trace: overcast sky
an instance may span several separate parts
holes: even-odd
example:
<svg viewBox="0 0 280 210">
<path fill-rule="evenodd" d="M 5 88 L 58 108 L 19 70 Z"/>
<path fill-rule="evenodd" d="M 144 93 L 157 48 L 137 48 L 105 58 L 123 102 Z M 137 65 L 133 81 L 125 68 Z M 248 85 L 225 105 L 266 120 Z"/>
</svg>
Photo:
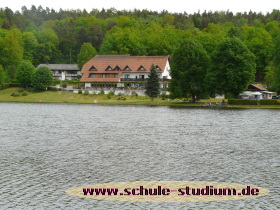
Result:
<svg viewBox="0 0 280 210">
<path fill-rule="evenodd" d="M 182 12 L 193 13 L 199 10 L 202 12 L 205 10 L 208 11 L 214 11 L 229 10 L 235 13 L 238 12 L 250 11 L 251 10 L 257 12 L 264 12 L 262 13 L 270 12 L 274 9 L 280 9 L 280 0 L 168 0 L 139 0 L 135 1 L 131 0 L 63 0 L 0 0 L 0 8 L 8 7 L 14 11 L 18 10 L 20 11 L 22 6 L 29 8 L 33 5 L 38 6 L 40 5 L 44 8 L 48 7 L 56 10 L 63 9 L 78 9 L 90 11 L 94 8 L 99 9 L 105 8 L 106 9 L 114 7 L 119 10 L 125 9 L 129 10 L 138 9 L 146 9 L 156 11 L 168 10 L 170 12 Z"/>
</svg>

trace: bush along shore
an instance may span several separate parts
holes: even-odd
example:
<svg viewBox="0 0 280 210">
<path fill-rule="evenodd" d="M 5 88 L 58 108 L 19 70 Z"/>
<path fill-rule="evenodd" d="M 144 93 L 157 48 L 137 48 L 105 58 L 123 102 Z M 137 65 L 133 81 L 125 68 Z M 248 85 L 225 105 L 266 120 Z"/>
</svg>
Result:
<svg viewBox="0 0 280 210">
<path fill-rule="evenodd" d="M 148 96 L 142 96 L 132 95 L 128 96 L 124 95 L 114 95 L 113 92 L 109 92 L 109 94 L 89 94 L 85 90 L 84 93 L 73 93 L 61 91 L 28 92 L 22 88 L 15 88 L 9 88 L 4 90 L 0 90 L 0 102 L 15 102 L 38 103 L 67 103 L 90 104 L 119 105 L 147 105 L 180 106 L 189 107 L 212 108 L 280 108 L 280 100 L 262 100 L 258 101 L 254 100 L 242 100 L 234 99 L 226 100 L 220 99 L 210 98 L 212 99 L 202 99 L 195 103 L 191 103 L 188 99 L 177 99 L 171 100 L 165 95 L 158 97 L 151 101 Z"/>
</svg>

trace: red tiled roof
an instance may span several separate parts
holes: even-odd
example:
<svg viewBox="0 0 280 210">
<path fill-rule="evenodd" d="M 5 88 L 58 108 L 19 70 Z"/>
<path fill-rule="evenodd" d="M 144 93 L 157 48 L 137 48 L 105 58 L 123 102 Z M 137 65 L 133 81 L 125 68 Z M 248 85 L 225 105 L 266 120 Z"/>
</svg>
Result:
<svg viewBox="0 0 280 210">
<path fill-rule="evenodd" d="M 81 71 L 83 74 L 81 81 L 114 81 L 116 82 L 120 80 L 122 73 L 129 72 L 141 72 L 138 68 L 142 66 L 146 69 L 143 72 L 150 72 L 150 69 L 153 64 L 161 69 L 157 72 L 163 72 L 169 58 L 168 56 L 141 56 L 119 55 L 97 55 L 91 59 L 86 63 L 84 65 Z M 118 73 L 118 77 L 114 78 L 90 78 L 89 75 L 91 73 Z M 118 65 L 121 70 L 115 71 L 117 70 L 105 71 L 110 66 L 113 70 Z M 89 71 L 93 65 L 98 71 Z M 129 71 L 123 70 L 127 65 L 130 69 Z"/>
</svg>

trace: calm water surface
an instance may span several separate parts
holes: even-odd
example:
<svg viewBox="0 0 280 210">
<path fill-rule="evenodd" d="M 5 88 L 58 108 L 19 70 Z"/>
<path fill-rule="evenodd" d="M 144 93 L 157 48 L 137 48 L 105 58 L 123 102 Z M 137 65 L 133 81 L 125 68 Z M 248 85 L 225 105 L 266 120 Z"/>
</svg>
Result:
<svg viewBox="0 0 280 210">
<path fill-rule="evenodd" d="M 279 147 L 280 131 L 279 126 L 280 110 L 183 109 L 164 107 L 130 106 L 116 106 L 49 104 L 0 103 L 0 208 L 31 209 L 192 209 L 280 209 L 280 180 Z M 158 203 L 138 202 L 104 201 L 74 197 L 64 193 L 66 189 L 77 186 L 111 182 L 133 182 L 136 181 L 200 181 L 233 183 L 258 186 L 271 190 L 270 194 L 262 197 L 240 200 L 212 202 L 182 203 Z"/>
</svg>

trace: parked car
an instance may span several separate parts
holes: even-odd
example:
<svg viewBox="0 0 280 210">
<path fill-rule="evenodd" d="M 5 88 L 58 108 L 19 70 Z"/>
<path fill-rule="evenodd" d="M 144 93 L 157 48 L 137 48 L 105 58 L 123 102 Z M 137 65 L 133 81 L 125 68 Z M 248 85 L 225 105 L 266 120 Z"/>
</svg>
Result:
<svg viewBox="0 0 280 210">
<path fill-rule="evenodd" d="M 280 99 L 280 96 L 272 96 L 272 99 Z"/>
</svg>

